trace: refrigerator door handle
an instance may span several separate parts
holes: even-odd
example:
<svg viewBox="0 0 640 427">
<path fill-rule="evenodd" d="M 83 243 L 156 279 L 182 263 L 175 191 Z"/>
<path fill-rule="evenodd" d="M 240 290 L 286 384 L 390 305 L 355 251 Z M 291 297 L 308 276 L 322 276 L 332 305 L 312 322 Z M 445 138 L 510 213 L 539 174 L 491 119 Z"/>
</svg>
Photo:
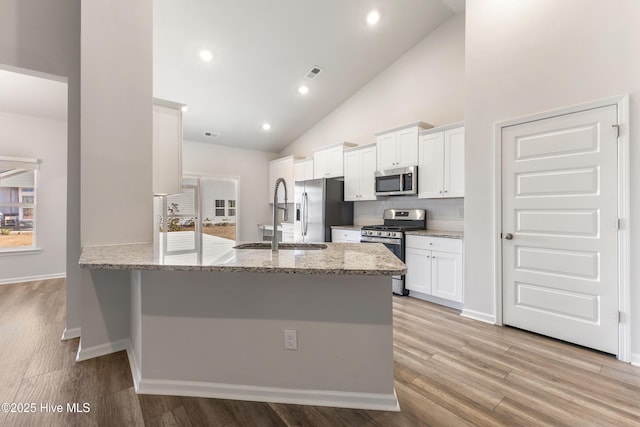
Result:
<svg viewBox="0 0 640 427">
<path fill-rule="evenodd" d="M 303 210 L 302 235 L 305 236 L 307 235 L 308 227 L 308 195 L 305 191 L 303 194 Z"/>
</svg>

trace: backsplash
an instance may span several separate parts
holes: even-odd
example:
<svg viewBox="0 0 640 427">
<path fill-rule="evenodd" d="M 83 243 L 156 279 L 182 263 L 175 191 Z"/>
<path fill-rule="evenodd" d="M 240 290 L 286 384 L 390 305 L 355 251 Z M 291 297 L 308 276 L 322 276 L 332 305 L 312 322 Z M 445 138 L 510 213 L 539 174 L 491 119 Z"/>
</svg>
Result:
<svg viewBox="0 0 640 427">
<path fill-rule="evenodd" d="M 464 198 L 438 199 L 420 199 L 416 196 L 401 196 L 397 197 L 388 197 L 373 201 L 354 202 L 354 223 L 360 225 L 368 225 L 381 224 L 383 213 L 385 209 L 408 209 L 415 208 L 427 210 L 427 228 L 437 230 L 463 231 L 464 215 Z"/>
</svg>

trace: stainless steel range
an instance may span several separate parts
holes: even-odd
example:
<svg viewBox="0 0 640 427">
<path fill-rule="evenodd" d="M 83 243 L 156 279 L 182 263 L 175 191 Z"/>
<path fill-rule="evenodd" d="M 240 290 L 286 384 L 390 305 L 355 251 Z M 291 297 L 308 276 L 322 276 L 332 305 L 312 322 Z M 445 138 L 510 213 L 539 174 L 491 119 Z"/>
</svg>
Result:
<svg viewBox="0 0 640 427">
<path fill-rule="evenodd" d="M 393 209 L 388 209 L 384 211 L 383 218 L 384 223 L 381 225 L 363 226 L 361 233 L 361 243 L 382 243 L 396 255 L 401 261 L 405 262 L 405 231 L 422 229 L 426 229 L 426 211 L 422 209 L 411 209 L 407 210 Z M 408 295 L 409 291 L 405 287 L 404 283 L 405 277 L 404 276 L 393 276 L 393 281 L 392 290 L 395 295 Z"/>
</svg>

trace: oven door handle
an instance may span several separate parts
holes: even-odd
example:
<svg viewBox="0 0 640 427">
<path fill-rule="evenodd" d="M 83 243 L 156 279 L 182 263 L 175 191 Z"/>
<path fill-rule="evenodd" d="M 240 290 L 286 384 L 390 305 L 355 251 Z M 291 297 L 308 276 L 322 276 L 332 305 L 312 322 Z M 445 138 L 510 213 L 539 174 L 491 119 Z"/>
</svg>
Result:
<svg viewBox="0 0 640 427">
<path fill-rule="evenodd" d="M 397 245 L 402 245 L 402 239 L 398 238 L 384 238 L 365 236 L 361 236 L 361 242 L 370 243 L 379 243 Z"/>
</svg>

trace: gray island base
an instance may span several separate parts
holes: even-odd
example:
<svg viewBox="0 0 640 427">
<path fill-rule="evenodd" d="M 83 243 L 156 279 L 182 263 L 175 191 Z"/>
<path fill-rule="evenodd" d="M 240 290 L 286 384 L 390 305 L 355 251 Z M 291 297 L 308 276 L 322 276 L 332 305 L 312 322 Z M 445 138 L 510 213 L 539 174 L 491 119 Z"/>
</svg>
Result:
<svg viewBox="0 0 640 427">
<path fill-rule="evenodd" d="M 76 360 L 83 360 L 123 350 L 128 354 L 136 393 L 176 395 L 397 411 L 399 407 L 393 384 L 393 345 L 391 275 L 405 273 L 405 265 L 381 244 L 328 243 L 326 250 L 282 250 L 275 254 L 268 250 L 232 250 L 210 265 L 187 263 L 172 265 L 163 263 L 151 244 L 85 247 L 80 260 L 83 276 L 81 340 Z M 296 330 L 297 350 L 285 349 L 284 330 Z"/>
</svg>

